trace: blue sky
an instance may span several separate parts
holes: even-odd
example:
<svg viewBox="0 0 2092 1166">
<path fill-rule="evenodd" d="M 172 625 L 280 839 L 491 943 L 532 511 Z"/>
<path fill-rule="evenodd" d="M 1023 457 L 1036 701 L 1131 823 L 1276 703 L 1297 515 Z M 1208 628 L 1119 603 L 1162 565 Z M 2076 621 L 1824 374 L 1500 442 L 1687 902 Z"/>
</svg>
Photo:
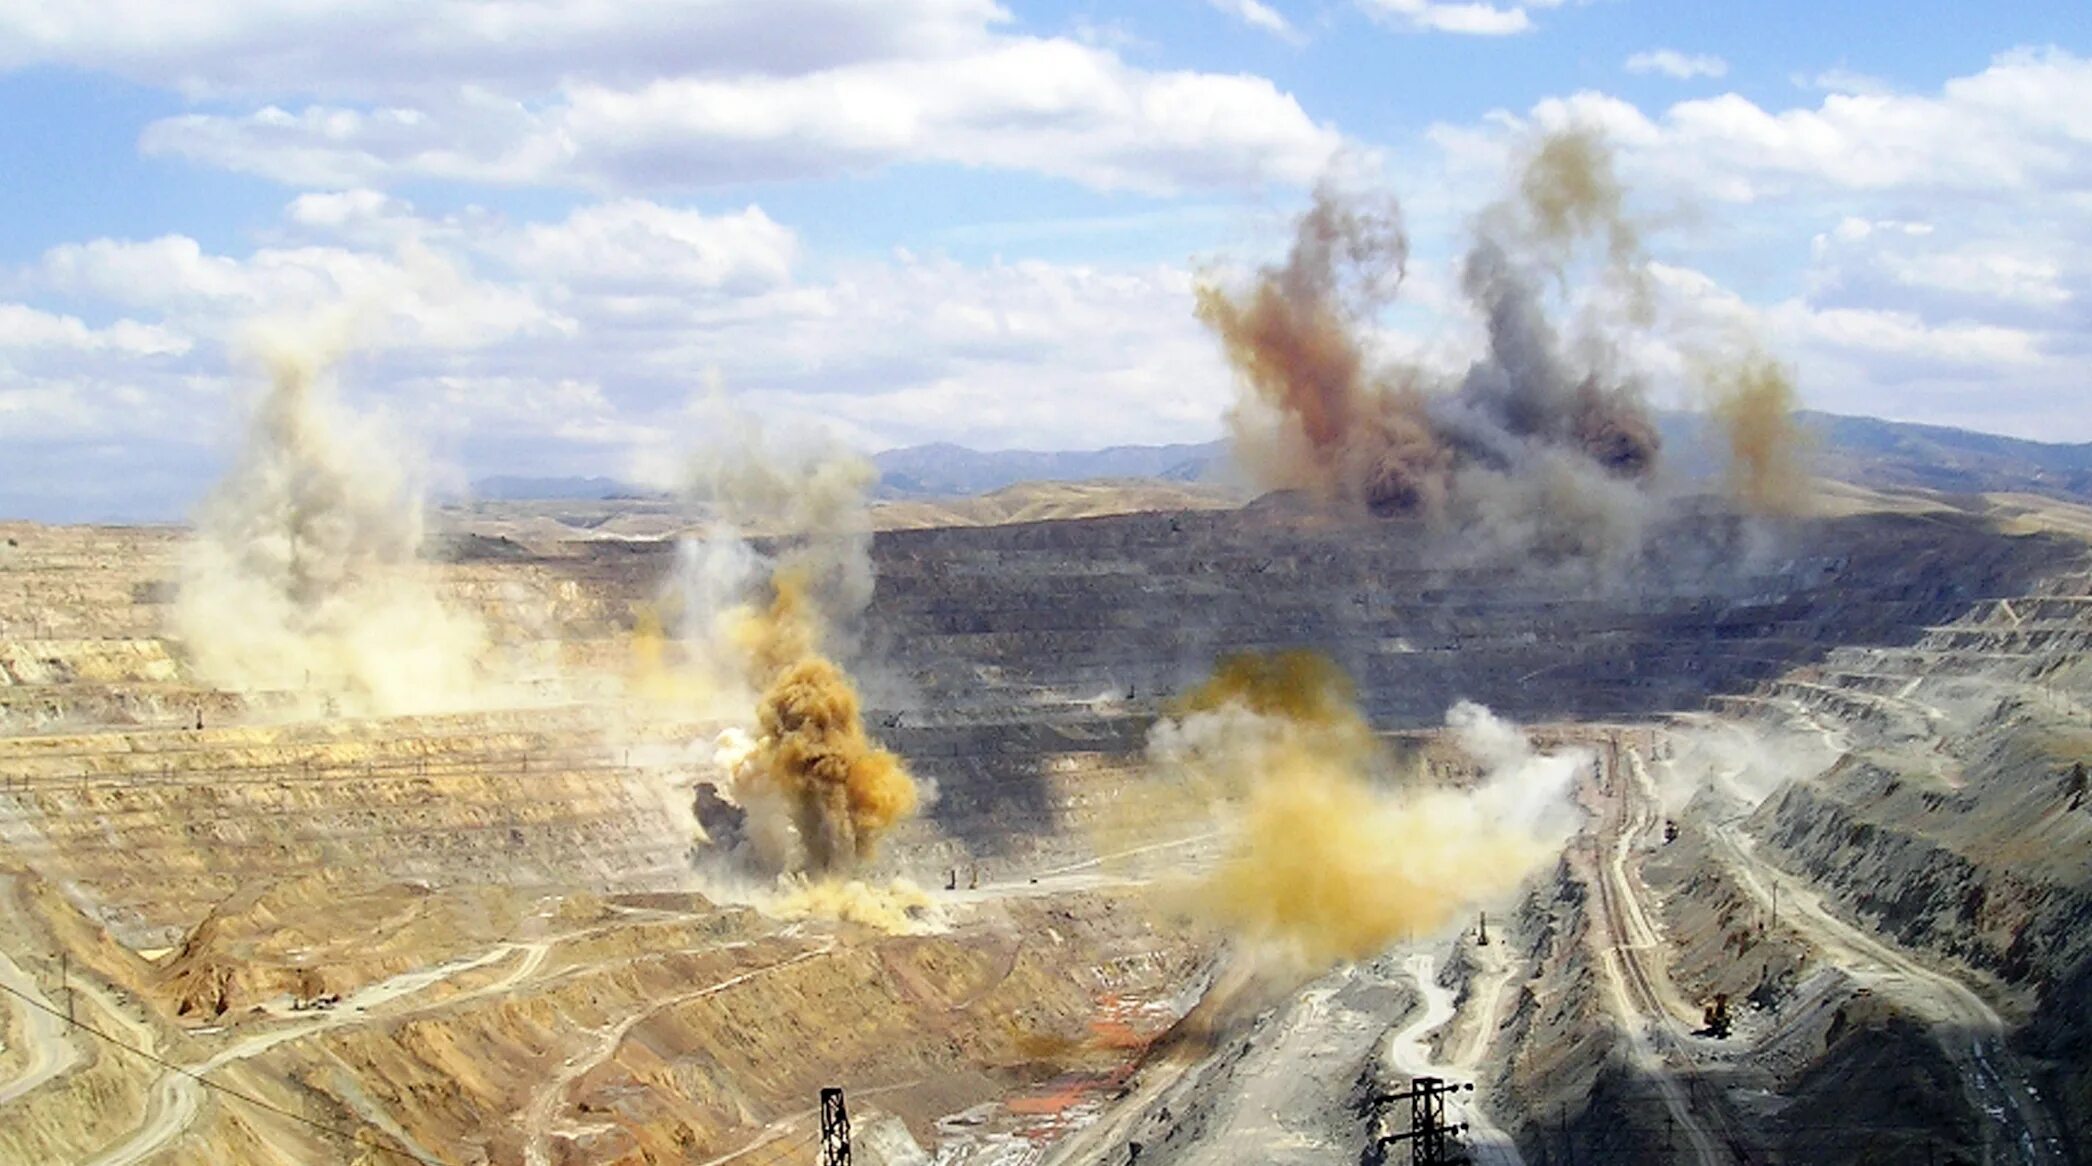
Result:
<svg viewBox="0 0 2092 1166">
<path fill-rule="evenodd" d="M 248 5 L 0 2 L 0 515 L 177 518 L 214 477 L 256 383 L 243 341 L 255 323 L 350 306 L 359 324 L 342 385 L 447 482 L 498 473 L 647 475 L 690 444 L 714 385 L 760 413 L 824 424 L 866 448 L 947 439 L 983 447 L 1065 448 L 1216 437 L 1234 386 L 1189 309 L 1193 278 L 1238 271 L 1283 247 L 1287 218 L 1331 163 L 1403 197 L 1417 249 L 1408 308 L 1387 320 L 1386 347 L 1456 367 L 1472 331 L 1448 276 L 1470 216 L 1496 195 L 1521 145 L 1554 127 L 1595 128 L 1613 142 L 1665 301 L 1665 327 L 1623 345 L 1661 404 L 1691 403 L 1690 351 L 1707 336 L 1748 337 L 1793 366 L 1809 405 L 2060 440 L 2092 441 L 2092 36 L 2080 4 L 1661 4 L 1643 0 L 1453 3 L 1430 0 L 1158 0 L 1142 5 L 926 0 L 648 1 L 587 9 L 515 0 Z"/>
</svg>

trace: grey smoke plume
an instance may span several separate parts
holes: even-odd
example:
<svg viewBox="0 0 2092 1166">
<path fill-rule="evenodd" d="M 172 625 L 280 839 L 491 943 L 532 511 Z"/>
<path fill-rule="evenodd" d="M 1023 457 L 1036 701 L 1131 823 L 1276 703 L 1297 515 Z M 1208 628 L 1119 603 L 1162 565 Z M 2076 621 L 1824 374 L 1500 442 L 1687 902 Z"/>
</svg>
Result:
<svg viewBox="0 0 2092 1166">
<path fill-rule="evenodd" d="M 1639 541 L 1641 488 L 1656 470 L 1661 445 L 1637 379 L 1619 368 L 1607 345 L 1585 335 L 1572 353 L 1548 317 L 1544 292 L 1588 241 L 1602 242 L 1607 282 L 1623 293 L 1635 318 L 1646 318 L 1646 283 L 1638 240 L 1621 213 L 1621 191 L 1603 143 L 1589 134 L 1563 133 L 1544 138 L 1523 167 L 1514 196 L 1482 213 L 1462 271 L 1462 291 L 1486 326 L 1487 350 L 1463 375 L 1450 381 L 1414 364 L 1376 365 L 1367 358 L 1363 333 L 1401 284 L 1409 249 L 1396 204 L 1385 196 L 1351 199 L 1325 183 L 1299 221 L 1286 262 L 1266 269 L 1239 295 L 1209 283 L 1197 291 L 1197 315 L 1218 334 L 1249 395 L 1230 415 L 1239 456 L 1267 487 L 1299 489 L 1382 516 L 1417 515 L 1437 523 L 1528 528 L 1527 549 L 1558 556 L 1608 553 Z"/>
<path fill-rule="evenodd" d="M 477 619 L 444 603 L 420 554 L 424 534 L 419 487 L 403 467 L 398 442 L 339 406 L 332 371 L 349 344 L 351 320 L 337 315 L 257 334 L 253 348 L 270 376 L 237 462 L 200 508 L 194 537 L 183 547 L 172 627 L 198 677 L 230 690 L 321 697 L 342 711 L 387 715 L 451 710 L 473 704 L 486 637 Z"/>
</svg>

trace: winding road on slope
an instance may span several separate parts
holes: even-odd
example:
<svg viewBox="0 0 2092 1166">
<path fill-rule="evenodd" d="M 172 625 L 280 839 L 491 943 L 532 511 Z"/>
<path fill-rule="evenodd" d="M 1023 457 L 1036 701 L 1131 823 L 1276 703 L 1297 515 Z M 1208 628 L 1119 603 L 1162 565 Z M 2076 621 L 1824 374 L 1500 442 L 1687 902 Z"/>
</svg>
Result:
<svg viewBox="0 0 2092 1166">
<path fill-rule="evenodd" d="M 365 1022 L 369 1018 L 360 1014 L 423 990 L 458 974 L 491 964 L 531 944 L 504 944 L 479 955 L 405 973 L 368 986 L 346 997 L 335 1009 L 298 1022 L 278 1026 L 238 1041 L 208 1059 L 186 1066 L 188 1073 L 163 1072 L 154 1086 L 143 1123 L 129 1137 L 90 1160 L 89 1166 L 129 1166 L 144 1161 L 184 1134 L 196 1119 L 206 1087 L 190 1074 L 206 1075 L 229 1064 L 248 1059 L 288 1041 L 305 1038 L 328 1030 Z"/>
<path fill-rule="evenodd" d="M 1936 970 L 1884 940 L 1842 920 L 1824 906 L 1817 889 L 1758 856 L 1754 840 L 1732 821 L 1705 823 L 1706 834 L 1742 888 L 1763 909 L 1787 922 L 1826 960 L 1854 982 L 1889 997 L 1934 1026 L 1942 1047 L 1957 1067 L 1972 1100 L 1994 1120 L 1984 1131 L 1986 1163 L 2012 1161 L 2040 1166 L 2071 1161 L 2056 1124 L 2030 1082 L 2030 1073 L 2005 1042 L 2005 1024 L 1996 1010 L 1959 979 Z M 1845 735 L 1806 709 L 1796 708 L 1793 715 L 1841 755 L 1851 746 Z M 1732 724 L 1746 746 L 1751 740 Z M 1639 757 L 1629 760 L 1639 770 Z"/>
<path fill-rule="evenodd" d="M 1857 982 L 1891 997 L 1934 1026 L 1942 1047 L 1957 1066 L 1972 1097 L 1996 1124 L 1985 1127 L 1986 1162 L 2067 1163 L 2071 1160 L 2046 1109 L 2030 1085 L 2026 1068 L 2004 1043 L 2005 1024 L 1997 1012 L 1964 983 L 1929 967 L 1829 913 L 1814 889 L 1756 856 L 1754 841 L 1730 824 L 1710 824 L 1707 831 L 1747 892 L 1769 911 L 1776 897 L 1782 921 L 1798 930 L 1824 957 Z"/>
<path fill-rule="evenodd" d="M 1491 1031 L 1498 992 L 1489 992 L 1476 996 L 1479 1023 L 1460 1056 L 1448 1065 L 1431 1059 L 1426 1039 L 1456 1016 L 1453 993 L 1435 982 L 1435 962 L 1429 954 L 1415 954 L 1404 960 L 1404 970 L 1424 1003 L 1422 1014 L 1388 1039 L 1382 1061 L 1397 1074 L 1413 1078 L 1426 1076 L 1448 1079 L 1460 1078 L 1473 1069 L 1487 1045 L 1486 1034 Z M 1448 1096 L 1445 1103 L 1447 1122 L 1467 1124 L 1468 1130 L 1462 1141 L 1471 1161 L 1481 1166 L 1523 1166 L 1523 1159 L 1512 1140 L 1489 1120 L 1473 1091 Z M 1499 990 L 1505 977 L 1492 976 Z M 1500 967 L 1509 968 L 1509 961 L 1502 961 Z"/>
<path fill-rule="evenodd" d="M 624 1018 L 600 1032 L 587 1055 L 571 1058 L 554 1080 L 536 1094 L 524 1114 L 526 1166 L 550 1166 L 554 1120 L 564 1106 L 566 1096 L 573 1083 L 611 1057 L 628 1034 L 637 1025 L 667 1009 L 708 997 L 798 964 L 834 953 L 837 945 L 833 939 L 819 947 L 735 975 L 706 986 L 672 996 Z"/>
<path fill-rule="evenodd" d="M 59 1012 L 44 996 L 33 978 L 4 953 L 0 951 L 0 985 L 42 1007 L 24 1006 L 10 1002 L 10 1011 L 22 1018 L 22 1037 L 26 1060 L 11 1078 L 0 1082 L 0 1107 L 33 1091 L 77 1065 L 83 1058 L 82 1050 L 67 1036 L 66 1025 Z"/>
</svg>

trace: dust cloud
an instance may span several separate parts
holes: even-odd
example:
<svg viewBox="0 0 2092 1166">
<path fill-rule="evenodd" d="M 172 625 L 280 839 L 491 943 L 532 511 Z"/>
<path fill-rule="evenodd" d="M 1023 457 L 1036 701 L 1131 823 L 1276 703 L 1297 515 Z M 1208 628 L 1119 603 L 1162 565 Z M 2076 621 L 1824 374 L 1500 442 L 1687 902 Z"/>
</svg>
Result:
<svg viewBox="0 0 2092 1166">
<path fill-rule="evenodd" d="M 1813 728 L 1787 728 L 1708 720 L 1679 727 L 1663 737 L 1658 756 L 1649 767 L 1659 800 L 1668 814 L 1679 814 L 1705 790 L 1747 808 L 1755 808 L 1789 783 L 1819 776 L 1845 756 L 1849 745 L 1840 735 Z"/>
<path fill-rule="evenodd" d="M 873 743 L 865 733 L 855 687 L 839 666 L 809 646 L 782 661 L 758 702 L 758 733 L 748 772 L 780 794 L 790 810 L 807 868 L 820 875 L 842 870 L 872 856 L 881 835 L 916 811 L 919 796 L 915 782 L 897 756 Z M 789 582 L 777 584 L 780 600 L 790 592 Z"/>
<path fill-rule="evenodd" d="M 1410 252 L 1398 205 L 1386 194 L 1350 194 L 1325 181 L 1299 219 L 1285 261 L 1262 269 L 1241 289 L 1207 279 L 1196 290 L 1195 314 L 1217 335 L 1244 391 L 1228 416 L 1237 458 L 1264 488 L 1304 491 L 1323 501 L 1383 517 L 1415 516 L 1542 560 L 1616 557 L 1639 549 L 1662 453 L 1662 440 L 1645 402 L 1643 385 L 1620 355 L 1621 339 L 1654 323 L 1649 267 L 1605 143 L 1594 133 L 1567 130 L 1541 138 L 1522 161 L 1509 195 L 1480 212 L 1460 271 L 1459 290 L 1485 331 L 1483 353 L 1458 376 L 1372 356 L 1374 330 L 1405 279 Z M 1590 300 L 1621 308 L 1611 326 L 1586 311 L 1567 337 L 1549 316 L 1555 288 L 1566 302 L 1574 273 L 1591 272 Z M 1790 403 L 1753 382 L 1744 400 L 1752 437 L 1772 437 L 1770 425 Z M 1772 466 L 1770 447 L 1751 446 L 1756 465 Z"/>
<path fill-rule="evenodd" d="M 1808 445 L 1793 416 L 1799 399 L 1788 371 L 1770 357 L 1755 348 L 1737 361 L 1709 368 L 1705 375 L 1712 394 L 1711 413 L 1723 437 L 1728 453 L 1726 485 L 1731 497 L 1745 512 L 1766 515 L 1795 515 L 1805 512 L 1811 495 L 1811 477 L 1803 460 Z"/>
<path fill-rule="evenodd" d="M 725 780 L 720 790 L 746 817 L 732 846 L 737 861 L 767 872 L 802 872 L 819 880 L 832 880 L 872 857 L 882 836 L 918 810 L 923 792 L 900 759 L 866 734 L 856 686 L 836 658 L 872 595 L 866 492 L 874 476 L 867 461 L 822 443 L 778 446 L 750 418 L 723 412 L 714 442 L 694 461 L 687 495 L 707 508 L 710 526 L 678 550 L 677 569 L 661 604 L 674 617 L 679 663 L 663 664 L 662 632 L 643 624 L 636 645 L 651 685 L 683 688 L 706 702 L 704 711 L 741 723 L 720 736 L 712 761 Z"/>
<path fill-rule="evenodd" d="M 1403 937 L 1430 935 L 1492 898 L 1511 890 L 1558 852 L 1576 824 L 1566 793 L 1585 756 L 1535 754 L 1522 736 L 1476 705 L 1456 705 L 1447 720 L 1455 740 L 1485 766 L 1486 776 L 1472 788 L 1396 786 L 1341 668 L 1308 652 L 1273 657 L 1239 656 L 1222 662 L 1212 678 L 1151 732 L 1148 756 L 1161 772 L 1214 795 L 1227 842 L 1217 867 L 1185 890 L 1185 909 L 1283 967 L 1306 972 L 1372 956 Z"/>
<path fill-rule="evenodd" d="M 197 676 L 223 689 L 256 694 L 294 693 L 349 714 L 391 715 L 451 711 L 480 703 L 487 634 L 477 619 L 444 601 L 421 555 L 425 533 L 418 485 L 403 468 L 398 445 L 369 420 L 345 411 L 336 397 L 334 369 L 349 347 L 353 323 L 348 312 L 256 332 L 251 346 L 269 375 L 237 462 L 204 501 L 179 559 L 179 589 L 171 613 L 172 628 Z"/>
<path fill-rule="evenodd" d="M 813 881 L 796 875 L 780 879 L 777 890 L 765 900 L 765 911 L 786 919 L 813 918 L 841 920 L 897 935 L 933 934 L 945 929 L 945 923 L 932 897 L 912 881 L 902 878 L 885 885 L 871 884 L 857 879 Z"/>
</svg>

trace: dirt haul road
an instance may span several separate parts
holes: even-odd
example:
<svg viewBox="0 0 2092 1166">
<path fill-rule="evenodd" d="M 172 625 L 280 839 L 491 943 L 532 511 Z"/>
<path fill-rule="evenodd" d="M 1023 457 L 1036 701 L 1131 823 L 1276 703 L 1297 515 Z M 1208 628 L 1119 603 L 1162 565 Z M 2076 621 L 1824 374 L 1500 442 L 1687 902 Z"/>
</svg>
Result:
<svg viewBox="0 0 2092 1166">
<path fill-rule="evenodd" d="M 1595 792 L 1602 806 L 1593 862 L 1598 904 L 1591 940 L 1598 946 L 1600 979 L 1638 1066 L 1649 1072 L 1676 1127 L 1685 1135 L 1692 1159 L 1706 1166 L 1723 1166 L 1749 1158 L 1714 1099 L 1708 1095 L 1696 1074 L 1681 1080 L 1680 1073 L 1692 1074 L 1697 1067 L 1689 1047 L 1693 1011 L 1669 983 L 1663 942 L 1643 905 L 1646 892 L 1629 863 L 1637 847 L 1658 828 L 1657 798 L 1636 765 L 1622 763 L 1624 749 L 1616 737 L 1601 751 Z"/>
<path fill-rule="evenodd" d="M 1477 1034 L 1450 1065 L 1432 1059 L 1427 1039 L 1457 1017 L 1452 991 L 1435 982 L 1435 961 L 1429 954 L 1415 954 L 1405 958 L 1403 967 L 1425 1005 L 1421 1015 L 1389 1039 L 1383 1058 L 1384 1064 L 1402 1077 L 1435 1077 L 1465 1084 L 1464 1078 L 1478 1061 L 1485 1045 L 1504 977 L 1494 973 L 1500 968 L 1508 969 L 1511 962 L 1505 959 L 1488 970 L 1497 990 L 1477 992 L 1473 1000 Z M 1477 1092 L 1459 1092 L 1445 1100 L 1445 1116 L 1448 1123 L 1467 1125 L 1467 1134 L 1459 1140 L 1470 1161 L 1481 1166 L 1525 1166 L 1514 1142 L 1492 1123 L 1483 1110 Z"/>
<path fill-rule="evenodd" d="M 555 1129 L 555 1119 L 563 1112 L 567 1095 L 574 1083 L 615 1054 L 621 1043 L 633 1028 L 663 1010 L 731 990 L 742 984 L 770 975 L 790 966 L 832 954 L 837 945 L 833 942 L 662 1000 L 615 1023 L 599 1034 L 587 1056 L 572 1058 L 559 1075 L 534 1097 L 524 1116 L 526 1136 L 525 1159 L 527 1166 L 551 1166 L 551 1140 L 562 1131 Z"/>
<path fill-rule="evenodd" d="M 129 1166 L 146 1160 L 187 1132 L 198 1116 L 206 1087 L 196 1079 L 236 1062 L 248 1059 L 286 1042 L 368 1021 L 368 1014 L 387 1003 L 415 994 L 454 976 L 494 963 L 519 949 L 521 945 L 503 945 L 480 955 L 399 975 L 364 988 L 345 998 L 335 1009 L 297 1022 L 284 1024 L 243 1039 L 207 1059 L 187 1066 L 188 1073 L 164 1072 L 154 1086 L 142 1125 L 128 1137 L 91 1160 L 89 1166 Z"/>
<path fill-rule="evenodd" d="M 2031 1073 L 2005 1043 L 2003 1018 L 1969 986 L 1830 913 L 1812 887 L 1759 857 L 1753 840 L 1731 820 L 1705 824 L 1708 838 L 1741 887 L 1770 915 L 1794 930 L 1848 982 L 1882 994 L 1933 1025 L 1942 1048 L 1957 1067 L 1970 1100 L 1993 1120 L 1983 1126 L 1985 1162 L 2020 1162 L 2040 1166 L 2071 1161 L 2056 1123 L 2031 1082 Z M 1840 756 L 1851 745 L 1843 734 L 1802 709 L 1794 714 Z M 1739 789 L 1742 765 L 1708 775 Z M 1629 764 L 1647 781 L 1640 756 L 1630 751 Z M 1837 990 L 1839 985 L 1820 977 L 1810 981 L 1820 990 Z M 1729 725 L 1747 749 L 1752 739 Z M 1789 1002 L 1788 1011 L 1806 1011 Z"/>
<path fill-rule="evenodd" d="M 0 985 L 27 1000 L 9 999 L 6 1012 L 20 1017 L 23 1062 L 12 1076 L 0 1082 L 0 1107 L 27 1094 L 72 1068 L 83 1059 L 81 1050 L 67 1037 L 67 1026 L 60 1014 L 62 1010 L 46 999 L 33 978 L 4 953 L 0 951 Z"/>
<path fill-rule="evenodd" d="M 2029 1083 L 2029 1071 L 2004 1043 L 2005 1026 L 1999 1014 L 1964 983 L 1932 969 L 1829 913 L 1813 889 L 1756 856 L 1753 841 L 1730 824 L 1713 824 L 1707 831 L 1745 890 L 1769 913 L 1777 904 L 1778 918 L 1801 933 L 1822 956 L 1855 982 L 1889 997 L 1935 1026 L 1935 1037 L 1958 1068 L 1969 1096 L 1993 1121 L 1983 1124 L 1986 1162 L 2012 1162 L 2040 1166 L 2068 1163 L 2072 1160 L 2036 1090 Z"/>
</svg>

